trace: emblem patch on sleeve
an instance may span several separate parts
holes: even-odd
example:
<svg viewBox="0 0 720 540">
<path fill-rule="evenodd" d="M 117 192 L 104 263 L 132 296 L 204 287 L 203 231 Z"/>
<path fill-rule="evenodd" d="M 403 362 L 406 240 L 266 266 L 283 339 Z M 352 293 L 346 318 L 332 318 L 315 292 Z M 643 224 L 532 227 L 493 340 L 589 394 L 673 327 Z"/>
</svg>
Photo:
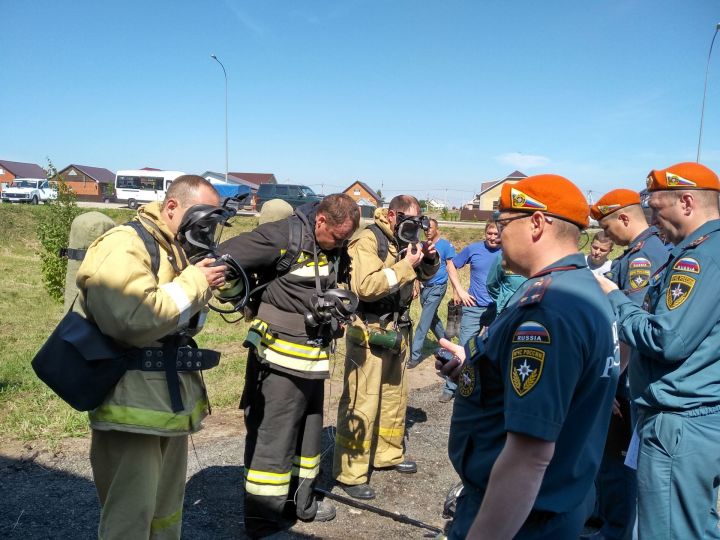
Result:
<svg viewBox="0 0 720 540">
<path fill-rule="evenodd" d="M 684 303 L 690 295 L 697 279 L 681 274 L 674 274 L 671 277 L 666 293 L 666 304 L 669 310 L 675 309 Z"/>
<path fill-rule="evenodd" d="M 458 391 L 461 396 L 468 397 L 472 394 L 475 387 L 476 377 L 474 366 L 467 362 L 466 362 L 461 371 L 458 381 Z"/>
<path fill-rule="evenodd" d="M 551 341 L 550 335 L 546 328 L 541 324 L 535 321 L 525 321 L 517 328 L 513 336 L 512 343 L 536 343 L 549 344 Z"/>
<path fill-rule="evenodd" d="M 510 381 L 514 390 L 518 396 L 522 397 L 528 393 L 538 382 L 541 376 L 545 357 L 545 352 L 539 349 L 530 347 L 517 347 L 512 352 L 510 370 Z"/>
<path fill-rule="evenodd" d="M 700 264 L 696 259 L 688 257 L 682 257 L 673 265 L 672 269 L 685 272 L 699 274 L 700 272 Z"/>
<path fill-rule="evenodd" d="M 650 278 L 650 268 L 633 268 L 631 267 L 628 274 L 628 278 L 631 290 L 636 290 L 641 289 L 648 285 Z"/>
</svg>

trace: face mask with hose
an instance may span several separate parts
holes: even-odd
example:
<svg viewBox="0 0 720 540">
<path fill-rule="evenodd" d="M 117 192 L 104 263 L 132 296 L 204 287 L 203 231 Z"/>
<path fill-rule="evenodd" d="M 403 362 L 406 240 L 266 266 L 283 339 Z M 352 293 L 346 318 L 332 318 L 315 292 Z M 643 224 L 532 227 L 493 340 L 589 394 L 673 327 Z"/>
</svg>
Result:
<svg viewBox="0 0 720 540">
<path fill-rule="evenodd" d="M 227 254 L 219 255 L 217 250 L 224 227 L 230 227 L 228 220 L 236 215 L 237 200 L 232 198 L 224 200 L 223 206 L 203 205 L 194 205 L 187 210 L 178 229 L 177 238 L 192 265 L 206 258 L 216 258 L 214 265 L 226 265 L 225 285 L 213 293 L 220 302 L 231 305 L 227 308 L 222 308 L 209 303 L 210 309 L 222 314 L 228 314 L 241 311 L 247 302 L 250 290 L 248 277 L 240 265 L 233 257 Z"/>
</svg>

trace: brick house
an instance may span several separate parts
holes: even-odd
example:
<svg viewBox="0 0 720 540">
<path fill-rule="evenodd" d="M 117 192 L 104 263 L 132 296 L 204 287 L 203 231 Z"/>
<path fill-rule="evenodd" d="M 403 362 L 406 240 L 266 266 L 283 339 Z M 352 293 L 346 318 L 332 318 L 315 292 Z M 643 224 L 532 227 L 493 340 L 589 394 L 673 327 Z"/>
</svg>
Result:
<svg viewBox="0 0 720 540">
<path fill-rule="evenodd" d="M 115 173 L 107 169 L 98 167 L 93 167 L 82 165 L 71 164 L 57 173 L 62 177 L 68 186 L 77 196 L 79 200 L 88 200 L 101 201 L 107 198 L 111 198 L 114 191 Z"/>
<path fill-rule="evenodd" d="M 382 198 L 377 193 L 364 183 L 359 181 L 355 181 L 347 188 L 342 192 L 349 196 L 361 206 L 372 206 L 379 207 L 382 202 Z"/>
<path fill-rule="evenodd" d="M 36 164 L 31 163 L 17 162 L 5 160 L 0 160 L 0 192 L 7 185 L 17 178 L 25 178 L 46 179 L 46 172 L 43 168 Z"/>
</svg>

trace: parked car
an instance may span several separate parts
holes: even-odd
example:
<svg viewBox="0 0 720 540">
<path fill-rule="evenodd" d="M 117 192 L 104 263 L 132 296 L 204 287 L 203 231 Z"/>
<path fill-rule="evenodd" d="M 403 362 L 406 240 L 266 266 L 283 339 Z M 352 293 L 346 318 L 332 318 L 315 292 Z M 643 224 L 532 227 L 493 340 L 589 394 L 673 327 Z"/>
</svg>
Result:
<svg viewBox="0 0 720 540">
<path fill-rule="evenodd" d="M 281 199 L 289 203 L 294 209 L 306 203 L 319 201 L 323 198 L 318 195 L 308 186 L 291 184 L 260 184 L 257 194 L 256 210 L 260 211 L 265 202 L 272 199 Z"/>
<path fill-rule="evenodd" d="M 1 198 L 2 202 L 13 202 L 35 204 L 39 204 L 39 202 L 46 202 L 57 198 L 57 187 L 44 179 L 16 178 L 9 186 L 2 191 Z"/>
</svg>

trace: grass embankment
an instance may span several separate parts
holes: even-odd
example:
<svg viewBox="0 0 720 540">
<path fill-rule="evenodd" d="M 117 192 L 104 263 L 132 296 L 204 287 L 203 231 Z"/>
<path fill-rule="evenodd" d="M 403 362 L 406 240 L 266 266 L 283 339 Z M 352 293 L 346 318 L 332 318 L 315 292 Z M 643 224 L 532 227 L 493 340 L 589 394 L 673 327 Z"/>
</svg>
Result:
<svg viewBox="0 0 720 540">
<path fill-rule="evenodd" d="M 63 315 L 63 307 L 49 298 L 43 287 L 40 270 L 39 245 L 36 236 L 37 224 L 48 208 L 43 206 L 22 206 L 3 204 L 0 208 L 0 367 L 0 432 L 3 438 L 27 440 L 43 439 L 52 441 L 65 437 L 82 436 L 88 433 L 86 414 L 75 411 L 58 398 L 35 376 L 29 363 Z M 205 377 L 211 399 L 215 407 L 236 407 L 242 390 L 245 367 L 245 350 L 241 344 L 248 327 L 244 321 L 228 324 L 216 313 L 212 312 L 203 331 L 198 337 L 199 346 L 220 350 L 223 355 L 220 366 L 205 373 Z M 442 232 L 459 249 L 471 242 L 482 238 L 482 228 L 448 228 Z M 230 230 L 232 235 L 252 229 L 256 223 L 255 218 L 237 217 Z M 102 210 L 117 223 L 122 223 L 133 217 L 134 211 L 121 210 Z M 344 357 L 344 341 L 339 339 L 335 360 L 342 365 Z M 445 321 L 447 302 L 450 298 L 449 292 L 439 311 L 441 318 Z M 419 318 L 419 302 L 413 302 L 413 321 Z M 426 349 L 431 349 L 435 343 L 428 338 Z M 463 271 L 460 276 L 467 282 L 469 272 Z M 342 369 L 334 369 L 334 376 L 341 377 Z"/>
</svg>

